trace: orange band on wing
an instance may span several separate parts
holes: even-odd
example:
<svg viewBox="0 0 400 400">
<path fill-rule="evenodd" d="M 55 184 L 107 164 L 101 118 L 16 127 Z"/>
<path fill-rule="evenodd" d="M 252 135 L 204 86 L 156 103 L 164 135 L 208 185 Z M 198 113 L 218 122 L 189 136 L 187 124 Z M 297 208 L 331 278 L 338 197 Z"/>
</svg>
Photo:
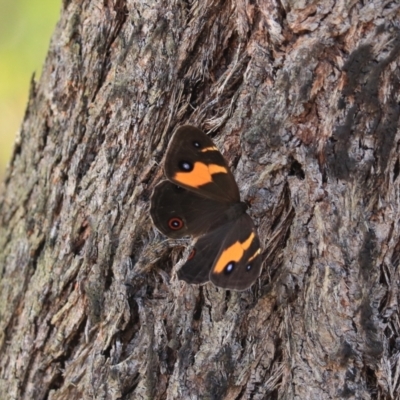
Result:
<svg viewBox="0 0 400 400">
<path fill-rule="evenodd" d="M 227 169 L 225 167 L 215 164 L 210 164 L 208 167 L 210 174 L 213 175 L 219 173 L 227 173 Z"/>
<path fill-rule="evenodd" d="M 255 258 L 261 253 L 261 249 L 259 248 L 254 254 L 253 256 L 249 258 L 248 262 L 250 262 Z"/>
<path fill-rule="evenodd" d="M 248 238 L 241 244 L 238 240 L 232 245 L 222 252 L 214 268 L 213 273 L 221 273 L 229 262 L 238 262 L 242 258 L 244 253 L 250 246 L 255 236 L 253 231 Z"/>
<path fill-rule="evenodd" d="M 207 147 L 201 150 L 201 152 L 215 151 L 219 151 L 218 150 L 215 146 L 210 146 L 212 147 Z"/>
<path fill-rule="evenodd" d="M 225 167 L 214 164 L 209 165 L 199 162 L 195 162 L 193 169 L 189 172 L 179 172 L 174 175 L 174 179 L 180 183 L 188 186 L 197 188 L 205 184 L 212 182 L 212 175 L 219 173 L 229 173 Z"/>
</svg>

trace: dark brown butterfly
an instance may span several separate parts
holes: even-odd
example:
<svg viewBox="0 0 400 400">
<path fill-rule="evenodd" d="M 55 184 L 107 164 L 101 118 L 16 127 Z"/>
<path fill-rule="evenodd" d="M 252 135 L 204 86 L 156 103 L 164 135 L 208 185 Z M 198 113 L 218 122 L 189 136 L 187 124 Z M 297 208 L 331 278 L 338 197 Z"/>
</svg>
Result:
<svg viewBox="0 0 400 400">
<path fill-rule="evenodd" d="M 186 262 L 177 272 L 179 278 L 191 284 L 201 284 L 210 280 L 217 286 L 228 289 L 245 290 L 253 284 L 260 274 L 262 262 L 260 244 L 256 229 L 252 220 L 246 212 L 247 205 L 241 201 L 237 184 L 225 160 L 210 138 L 198 128 L 191 126 L 182 126 L 176 132 L 171 140 L 167 150 L 164 168 L 167 179 L 156 186 L 152 195 L 150 212 L 154 225 L 164 234 L 172 238 L 179 238 L 189 235 L 194 238 L 193 249 Z"/>
</svg>

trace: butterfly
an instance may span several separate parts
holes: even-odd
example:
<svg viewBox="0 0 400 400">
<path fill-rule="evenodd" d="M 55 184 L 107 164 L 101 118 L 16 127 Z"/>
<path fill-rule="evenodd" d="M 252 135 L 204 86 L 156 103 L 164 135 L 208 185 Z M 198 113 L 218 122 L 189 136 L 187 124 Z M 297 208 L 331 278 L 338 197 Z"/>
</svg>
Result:
<svg viewBox="0 0 400 400">
<path fill-rule="evenodd" d="M 154 189 L 151 199 L 150 213 L 153 222 L 160 232 L 171 238 L 179 238 L 191 235 L 194 239 L 191 252 L 186 262 L 177 272 L 178 278 L 192 284 L 200 284 L 210 281 L 216 286 L 227 289 L 244 290 L 250 287 L 260 275 L 262 262 L 260 243 L 256 228 L 250 216 L 246 213 L 247 205 L 241 201 L 238 186 L 224 158 L 209 137 L 199 129 L 193 126 L 186 125 L 180 127 L 173 136 L 167 149 L 164 166 L 164 172 L 168 180 L 161 181 Z"/>
</svg>

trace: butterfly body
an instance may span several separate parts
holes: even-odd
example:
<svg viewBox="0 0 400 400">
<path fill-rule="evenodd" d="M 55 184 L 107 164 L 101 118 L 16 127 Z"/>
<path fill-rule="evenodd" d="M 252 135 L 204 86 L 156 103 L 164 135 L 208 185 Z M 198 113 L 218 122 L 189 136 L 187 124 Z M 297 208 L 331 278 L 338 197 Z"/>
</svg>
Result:
<svg viewBox="0 0 400 400">
<path fill-rule="evenodd" d="M 182 126 L 177 130 L 168 146 L 164 168 L 167 180 L 160 183 L 155 187 L 151 200 L 150 213 L 154 224 L 164 234 L 172 238 L 178 238 L 189 235 L 195 238 L 192 251 L 183 267 L 177 273 L 179 278 L 189 283 L 196 284 L 204 283 L 210 280 L 217 286 L 229 289 L 244 290 L 254 283 L 261 271 L 261 255 L 259 239 L 253 221 L 246 213 L 247 205 L 240 201 L 240 194 L 234 178 L 224 158 L 209 137 L 200 130 L 192 126 Z"/>
</svg>

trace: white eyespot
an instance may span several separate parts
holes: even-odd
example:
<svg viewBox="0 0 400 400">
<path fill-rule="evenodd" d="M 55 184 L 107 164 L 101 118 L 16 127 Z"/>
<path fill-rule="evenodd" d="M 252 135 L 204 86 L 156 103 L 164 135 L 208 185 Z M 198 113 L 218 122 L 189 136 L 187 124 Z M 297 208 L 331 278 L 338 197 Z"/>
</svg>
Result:
<svg viewBox="0 0 400 400">
<path fill-rule="evenodd" d="M 229 262 L 225 268 L 225 273 L 230 274 L 234 269 L 235 264 L 234 262 L 230 262 L 230 264 Z"/>
<path fill-rule="evenodd" d="M 246 267 L 246 271 L 250 271 L 252 267 L 251 263 L 250 265 L 249 263 Z"/>
<path fill-rule="evenodd" d="M 181 161 L 179 164 L 180 169 L 184 171 L 191 171 L 193 168 L 193 166 L 190 162 L 186 161 Z"/>
</svg>

